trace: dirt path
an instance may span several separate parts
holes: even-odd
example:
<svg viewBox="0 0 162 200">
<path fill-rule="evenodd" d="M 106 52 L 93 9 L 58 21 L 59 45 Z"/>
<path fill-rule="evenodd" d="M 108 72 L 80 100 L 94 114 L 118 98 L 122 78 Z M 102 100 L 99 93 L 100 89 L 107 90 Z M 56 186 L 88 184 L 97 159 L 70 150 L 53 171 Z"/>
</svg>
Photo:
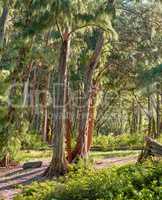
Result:
<svg viewBox="0 0 162 200">
<path fill-rule="evenodd" d="M 121 157 L 107 158 L 96 161 L 95 168 L 98 169 L 102 169 L 108 167 L 112 167 L 114 165 L 122 165 L 131 163 L 135 163 L 137 160 L 137 156 L 128 156 L 126 157 Z"/>
<path fill-rule="evenodd" d="M 0 200 L 2 199 L 5 200 L 12 200 L 15 195 L 16 194 L 20 192 L 20 189 L 17 189 L 16 186 L 21 185 L 27 185 L 34 181 L 39 180 L 39 181 L 44 179 L 42 176 L 42 174 L 47 167 L 49 163 L 50 162 L 45 161 L 42 166 L 42 167 L 35 169 L 22 170 L 24 169 L 20 166 L 19 166 L 13 169 L 9 169 L 3 170 L 5 169 L 0 169 Z"/>
<path fill-rule="evenodd" d="M 29 184 L 33 181 L 39 180 L 43 180 L 42 174 L 47 167 L 49 163 L 48 161 L 45 161 L 42 166 L 41 168 L 27 170 L 23 170 L 21 166 L 19 166 L 15 168 L 8 169 L 4 169 L 0 168 L 0 200 L 2 199 L 5 200 L 12 200 L 15 195 L 20 192 L 21 192 L 20 189 L 16 189 L 16 186 L 19 185 L 25 185 Z M 103 168 L 110 167 L 113 165 L 121 165 L 134 162 L 137 160 L 137 156 L 130 156 L 126 157 L 123 157 L 107 158 L 96 161 L 95 166 L 96 169 L 101 169 Z"/>
</svg>

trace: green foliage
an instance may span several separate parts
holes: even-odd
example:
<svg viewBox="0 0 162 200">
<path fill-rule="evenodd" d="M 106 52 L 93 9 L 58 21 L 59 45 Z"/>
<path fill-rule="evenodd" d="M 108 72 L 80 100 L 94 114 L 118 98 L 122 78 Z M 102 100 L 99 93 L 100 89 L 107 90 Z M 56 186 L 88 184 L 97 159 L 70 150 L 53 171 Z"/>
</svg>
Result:
<svg viewBox="0 0 162 200">
<path fill-rule="evenodd" d="M 16 125 L 18 124 L 9 124 L 3 127 L 0 132 L 0 160 L 3 159 L 5 155 L 9 153 L 10 157 L 10 159 L 14 159 L 14 158 L 17 153 L 21 148 L 21 144 L 22 138 L 23 133 L 27 131 L 28 126 L 26 122 L 22 122 L 22 120 L 18 126 Z"/>
<path fill-rule="evenodd" d="M 138 200 L 158 200 L 162 198 L 162 178 L 161 180 L 162 173 L 162 169 L 161 164 L 155 164 L 147 163 L 143 165 L 130 165 L 118 168 L 112 169 L 106 169 L 98 171 L 89 170 L 81 170 L 74 174 L 74 173 L 63 179 L 58 180 L 58 182 L 52 182 L 48 181 L 44 183 L 35 183 L 30 186 L 24 187 L 22 194 L 17 196 L 14 200 L 35 200 L 39 199 L 44 200 L 53 200 L 51 199 L 60 200 L 81 200 L 85 199 L 90 200 L 95 199 L 106 200 L 110 199 L 115 200 Z"/>
<path fill-rule="evenodd" d="M 97 147 L 101 150 L 105 150 L 122 149 L 126 149 L 141 148 L 143 146 L 144 142 L 143 137 L 144 139 L 144 135 L 142 134 L 123 134 L 116 136 L 110 135 L 106 136 L 102 135 L 98 136 L 95 136 L 93 140 L 93 147 Z"/>
<path fill-rule="evenodd" d="M 15 157 L 15 160 L 21 163 L 27 162 L 35 160 L 45 160 L 49 159 L 50 160 L 51 155 L 52 157 L 52 151 L 50 150 L 38 150 L 40 151 L 36 150 L 21 150 L 19 151 L 18 151 Z"/>
<path fill-rule="evenodd" d="M 0 83 L 1 87 L 0 92 L 0 100 L 1 110 L 5 110 L 3 105 L 2 103 L 6 102 L 7 96 L 6 91 L 9 86 L 9 84 L 7 80 L 10 73 L 8 72 L 10 71 L 4 70 L 0 70 Z M 3 117 L 1 116 L 0 116 L 1 119 Z"/>
<path fill-rule="evenodd" d="M 27 131 L 28 132 L 24 133 L 24 136 L 22 142 L 22 149 L 27 149 L 38 150 L 43 148 L 47 148 L 48 147 L 47 143 L 43 142 L 42 138 L 40 134 L 40 133 L 31 132 L 31 133 Z"/>
<path fill-rule="evenodd" d="M 20 195 L 14 199 L 21 200 L 23 198 L 25 199 L 23 200 L 38 200 L 36 199 L 42 200 L 46 198 L 48 198 L 48 193 L 50 197 L 51 195 L 51 193 L 55 190 L 55 186 L 58 184 L 53 181 L 49 181 L 47 182 L 39 183 L 35 182 L 31 185 L 33 186 L 27 186 L 25 190 L 24 191 L 23 197 L 21 196 L 23 195 Z"/>
<path fill-rule="evenodd" d="M 137 82 L 143 87 L 148 87 L 148 85 L 150 85 L 156 82 L 160 82 L 159 81 L 161 82 L 162 68 L 162 64 L 159 65 L 148 70 L 146 70 L 142 72 L 138 75 Z"/>
<path fill-rule="evenodd" d="M 10 123 L 6 125 L 3 123 L 5 123 L 5 119 L 1 119 L 0 141 L 0 160 L 3 159 L 5 155 L 9 153 L 11 159 L 21 160 L 22 159 L 18 158 L 17 157 L 21 149 L 40 149 L 47 148 L 47 144 L 45 144 L 42 140 L 41 136 L 36 133 L 29 133 L 28 130 L 28 122 L 25 120 L 16 121 L 15 123 Z"/>
</svg>

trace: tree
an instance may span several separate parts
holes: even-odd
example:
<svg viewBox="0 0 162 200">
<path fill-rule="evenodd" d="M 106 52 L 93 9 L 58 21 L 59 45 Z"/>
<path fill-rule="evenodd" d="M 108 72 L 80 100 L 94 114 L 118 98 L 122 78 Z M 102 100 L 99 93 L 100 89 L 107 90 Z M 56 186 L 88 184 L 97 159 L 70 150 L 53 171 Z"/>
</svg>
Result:
<svg viewBox="0 0 162 200">
<path fill-rule="evenodd" d="M 79 131 L 76 148 L 73 153 L 73 158 L 77 157 L 75 156 L 77 155 L 81 156 L 83 158 L 87 156 L 88 151 L 87 147 L 88 137 L 88 121 L 90 116 L 89 113 L 91 104 L 90 99 L 91 92 L 92 88 L 92 80 L 93 74 L 95 70 L 98 63 L 99 59 L 102 49 L 104 42 L 104 38 L 103 31 L 100 31 L 96 47 L 92 56 L 86 68 L 86 70 L 84 82 L 84 93 L 83 91 L 84 96 L 82 99 L 80 107 L 81 111 L 80 110 L 81 114 L 82 112 L 79 124 Z"/>
<path fill-rule="evenodd" d="M 64 144 L 65 134 L 65 123 L 64 125 L 65 117 L 65 104 L 66 100 L 67 70 L 67 65 L 69 57 L 70 43 L 69 31 L 65 30 L 63 34 L 63 40 L 61 46 L 60 52 L 60 56 L 58 68 L 58 86 L 56 94 L 56 98 L 54 108 L 55 116 L 54 114 L 55 133 L 53 155 L 51 163 L 47 172 L 47 176 L 51 177 L 52 176 L 56 176 L 63 175 L 66 171 L 65 150 Z"/>
<path fill-rule="evenodd" d="M 66 92 L 67 70 L 67 61 L 69 49 L 68 50 L 69 45 L 68 44 L 70 36 L 79 30 L 83 28 L 97 26 L 97 28 L 99 23 L 103 17 L 98 13 L 97 17 L 91 16 L 90 14 L 90 20 L 84 19 L 81 13 L 77 13 L 78 17 L 78 22 L 82 21 L 81 22 L 86 25 L 75 28 L 75 26 L 70 27 L 70 23 L 73 24 L 73 21 L 71 21 L 71 15 L 68 19 L 63 19 L 65 13 L 62 14 L 66 6 L 62 4 L 62 6 L 59 14 L 57 17 L 58 21 L 56 23 L 62 39 L 63 41 L 60 53 L 60 58 L 58 72 L 59 72 L 58 77 L 59 84 L 61 83 L 56 93 L 56 103 L 54 108 L 55 114 L 54 118 L 55 118 L 54 124 L 55 128 L 54 146 L 53 157 L 50 165 L 47 171 L 47 175 L 50 177 L 54 176 L 58 176 L 66 172 L 65 149 L 65 125 L 64 112 L 65 112 L 64 108 L 60 108 L 61 105 L 64 106 L 66 101 L 66 96 L 67 96 Z M 82 111 L 85 117 L 82 116 L 79 125 L 80 129 L 79 136 L 81 143 L 81 151 L 82 157 L 85 157 L 87 153 L 87 139 L 86 132 L 88 120 L 89 106 L 89 102 L 91 86 L 93 73 L 98 63 L 99 58 L 102 48 L 104 40 L 103 37 L 103 30 L 99 33 L 99 38 L 94 52 L 91 58 L 89 63 L 86 68 L 84 83 L 84 95 L 86 96 L 86 100 L 83 100 L 80 105 L 83 110 Z M 66 31 L 64 33 L 62 26 L 58 22 L 61 18 L 64 25 L 65 22 Z M 67 14 L 69 15 L 69 12 L 72 8 L 69 1 Z M 93 21 L 94 24 L 90 25 L 89 21 Z M 75 2 L 74 0 L 74 6 L 76 6 Z M 111 27 L 109 23 L 108 28 Z M 105 22 L 103 20 L 103 25 Z M 107 28 L 105 26 L 105 31 Z M 56 111 L 55 109 L 60 109 Z M 96 24 L 94 23 L 96 20 Z M 74 14 L 75 16 L 75 11 Z"/>
</svg>

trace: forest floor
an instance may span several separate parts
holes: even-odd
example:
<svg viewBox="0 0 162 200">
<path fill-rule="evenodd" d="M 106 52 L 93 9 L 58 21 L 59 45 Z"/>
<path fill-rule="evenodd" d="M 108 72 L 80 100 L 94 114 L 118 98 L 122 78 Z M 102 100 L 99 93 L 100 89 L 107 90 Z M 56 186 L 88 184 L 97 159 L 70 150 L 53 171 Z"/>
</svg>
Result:
<svg viewBox="0 0 162 200">
<path fill-rule="evenodd" d="M 22 165 L 17 166 L 13 168 L 7 168 L 9 169 L 4 168 L 0 168 L 0 200 L 2 199 L 5 200 L 12 200 L 15 195 L 20 192 L 21 192 L 20 185 L 27 185 L 34 181 L 41 181 L 45 179 L 42 176 L 42 174 L 49 164 L 49 160 L 44 160 L 43 163 L 42 167 L 35 169 L 33 169 L 23 170 Z M 124 165 L 130 163 L 135 163 L 137 159 L 137 155 L 132 155 L 128 156 L 122 157 L 104 158 L 101 158 L 96 160 L 95 163 L 95 169 L 100 169 L 104 168 L 109 167 L 120 165 Z"/>
</svg>

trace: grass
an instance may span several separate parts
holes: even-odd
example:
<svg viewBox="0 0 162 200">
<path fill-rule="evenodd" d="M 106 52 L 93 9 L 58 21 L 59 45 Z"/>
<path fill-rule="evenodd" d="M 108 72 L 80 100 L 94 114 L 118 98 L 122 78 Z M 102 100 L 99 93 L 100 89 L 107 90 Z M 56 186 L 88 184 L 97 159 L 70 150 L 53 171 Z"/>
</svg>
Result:
<svg viewBox="0 0 162 200">
<path fill-rule="evenodd" d="M 51 150 L 41 150 L 43 151 L 35 150 L 22 150 L 16 155 L 15 160 L 21 163 L 30 161 L 43 160 L 47 160 L 51 158 L 52 154 Z"/>
<path fill-rule="evenodd" d="M 28 162 L 28 161 L 45 160 L 50 160 L 52 156 L 52 151 L 50 150 L 21 150 L 16 156 L 15 160 L 21 163 Z M 107 158 L 116 157 L 121 157 L 133 155 L 136 155 L 140 152 L 138 151 L 126 150 L 128 151 L 106 151 L 108 152 L 100 151 L 94 151 L 90 152 L 90 158 L 97 159 Z"/>
<path fill-rule="evenodd" d="M 93 151 L 90 153 L 90 157 L 95 158 L 101 158 L 99 159 L 104 158 L 119 157 L 129 156 L 133 155 L 137 155 L 141 152 L 137 150 L 121 150 L 119 151 L 105 151 L 107 152 L 101 151 Z"/>
</svg>

